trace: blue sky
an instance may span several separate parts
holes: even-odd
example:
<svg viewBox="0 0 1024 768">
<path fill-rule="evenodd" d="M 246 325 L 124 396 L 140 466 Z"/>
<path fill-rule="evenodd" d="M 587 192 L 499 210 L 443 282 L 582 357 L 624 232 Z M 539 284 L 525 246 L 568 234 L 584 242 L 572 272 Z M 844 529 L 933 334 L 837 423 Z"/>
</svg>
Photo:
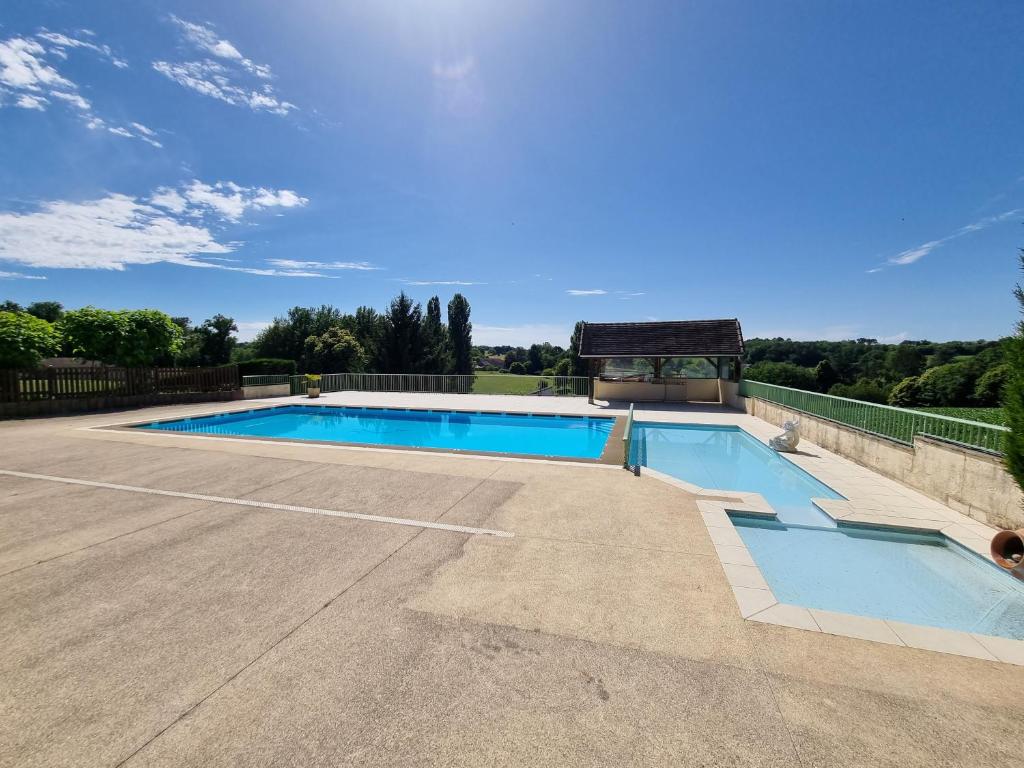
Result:
<svg viewBox="0 0 1024 768">
<path fill-rule="evenodd" d="M 1016 251 L 1024 242 L 1024 7 L 1020 3 L 722 2 L 338 2 L 72 2 L 7 0 L 0 8 L 0 297 L 26 302 L 54 298 L 69 306 L 154 307 L 199 321 L 219 311 L 237 318 L 245 338 L 292 305 L 382 306 L 402 288 L 419 300 L 460 291 L 471 300 L 477 343 L 565 342 L 574 320 L 608 321 L 739 316 L 746 334 L 802 338 L 984 338 L 1008 334 L 1015 320 Z"/>
</svg>

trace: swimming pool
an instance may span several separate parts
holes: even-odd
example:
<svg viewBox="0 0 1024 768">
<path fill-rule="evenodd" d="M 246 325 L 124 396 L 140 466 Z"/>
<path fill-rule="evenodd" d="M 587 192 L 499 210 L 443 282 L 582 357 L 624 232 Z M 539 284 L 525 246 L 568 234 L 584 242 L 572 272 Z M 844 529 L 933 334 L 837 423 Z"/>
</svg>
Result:
<svg viewBox="0 0 1024 768">
<path fill-rule="evenodd" d="M 222 435 L 231 435 L 386 446 L 409 447 L 564 458 L 597 459 L 601 457 L 613 427 L 614 419 L 606 417 L 572 416 L 401 409 L 290 405 L 248 411 L 142 424 L 136 427 L 143 429 Z"/>
<path fill-rule="evenodd" d="M 631 463 L 646 466 L 703 488 L 760 493 L 773 508 L 781 522 L 810 524 L 829 527 L 836 525 L 831 518 L 811 503 L 810 498 L 843 499 L 839 494 L 738 427 L 731 426 L 669 424 L 650 422 L 634 423 Z"/>
<path fill-rule="evenodd" d="M 843 526 L 831 529 L 786 525 L 775 521 L 734 515 L 730 518 L 779 602 L 826 610 L 1024 640 L 1024 584 L 940 534 L 899 532 L 889 529 Z"/>
</svg>

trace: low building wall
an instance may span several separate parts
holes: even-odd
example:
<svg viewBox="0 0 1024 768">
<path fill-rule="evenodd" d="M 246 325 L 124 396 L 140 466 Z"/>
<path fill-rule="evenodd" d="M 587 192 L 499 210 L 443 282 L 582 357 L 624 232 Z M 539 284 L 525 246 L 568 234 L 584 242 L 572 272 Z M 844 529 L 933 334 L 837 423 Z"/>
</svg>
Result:
<svg viewBox="0 0 1024 768">
<path fill-rule="evenodd" d="M 910 446 L 753 397 L 741 398 L 747 413 L 779 426 L 788 420 L 799 419 L 801 436 L 821 447 L 845 457 L 919 491 L 974 519 L 1001 528 L 1024 528 L 1024 497 L 1013 478 L 1005 469 L 1000 458 L 986 453 L 924 436 L 917 436 Z"/>
<path fill-rule="evenodd" d="M 242 393 L 243 399 L 251 399 L 288 396 L 291 394 L 291 385 L 287 383 L 273 384 L 250 386 L 246 386 L 242 388 Z"/>
<path fill-rule="evenodd" d="M 663 383 L 620 381 L 607 381 L 595 379 L 595 398 L 600 400 L 634 402 L 720 402 L 719 379 L 688 379 L 681 383 Z"/>
</svg>

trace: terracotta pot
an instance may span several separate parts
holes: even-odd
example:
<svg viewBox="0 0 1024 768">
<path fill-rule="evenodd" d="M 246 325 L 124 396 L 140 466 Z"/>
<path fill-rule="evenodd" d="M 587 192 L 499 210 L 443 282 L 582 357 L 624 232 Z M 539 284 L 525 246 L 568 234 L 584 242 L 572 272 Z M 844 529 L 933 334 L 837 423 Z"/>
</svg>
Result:
<svg viewBox="0 0 1024 768">
<path fill-rule="evenodd" d="M 318 398 L 320 395 L 320 387 L 307 387 L 307 394 L 309 398 Z"/>
<path fill-rule="evenodd" d="M 993 537 L 990 548 L 991 556 L 996 563 L 1007 570 L 1013 570 L 1019 568 L 1024 569 L 1024 529 L 1016 530 L 1002 530 Z"/>
</svg>

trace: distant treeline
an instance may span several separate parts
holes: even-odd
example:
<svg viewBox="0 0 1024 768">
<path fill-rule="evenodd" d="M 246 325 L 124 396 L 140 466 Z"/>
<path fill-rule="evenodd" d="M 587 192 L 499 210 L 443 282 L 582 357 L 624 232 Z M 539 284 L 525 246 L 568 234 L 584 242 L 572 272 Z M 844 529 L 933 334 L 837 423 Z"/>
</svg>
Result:
<svg viewBox="0 0 1024 768">
<path fill-rule="evenodd" d="M 746 379 L 902 407 L 925 406 L 998 406 L 1011 371 L 1007 356 L 1009 339 L 947 342 L 907 341 L 896 344 L 881 344 L 869 338 L 846 341 L 798 341 L 777 338 L 746 340 Z"/>
</svg>

